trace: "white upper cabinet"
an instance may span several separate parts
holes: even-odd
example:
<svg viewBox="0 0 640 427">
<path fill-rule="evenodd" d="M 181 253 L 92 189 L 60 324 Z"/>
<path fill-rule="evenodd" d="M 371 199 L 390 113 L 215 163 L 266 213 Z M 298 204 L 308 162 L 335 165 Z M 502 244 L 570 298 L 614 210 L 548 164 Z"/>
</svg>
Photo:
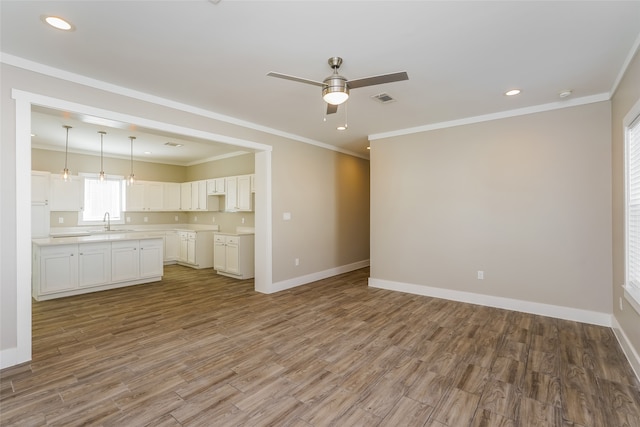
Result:
<svg viewBox="0 0 640 427">
<path fill-rule="evenodd" d="M 181 206 L 181 183 L 163 183 L 163 211 L 176 211 L 180 210 Z"/>
<path fill-rule="evenodd" d="M 227 177 L 225 183 L 226 187 L 225 202 L 225 211 L 231 212 L 248 211 L 252 211 L 251 175 L 241 175 L 243 176 Z"/>
<path fill-rule="evenodd" d="M 66 182 L 61 176 L 56 174 L 51 176 L 50 187 L 51 196 L 49 205 L 51 211 L 74 211 L 78 212 L 83 210 L 84 189 L 83 178 L 78 176 L 69 176 Z"/>
<path fill-rule="evenodd" d="M 138 181 L 126 187 L 126 211 L 160 211 L 164 210 L 164 183 L 160 182 Z"/>
<path fill-rule="evenodd" d="M 186 182 L 181 184 L 181 202 L 180 209 L 183 210 L 187 210 L 187 211 L 192 209 L 192 197 L 191 195 L 192 191 L 192 187 L 190 182 Z"/>
<path fill-rule="evenodd" d="M 225 178 L 216 178 L 207 180 L 207 195 L 225 195 Z"/>
</svg>

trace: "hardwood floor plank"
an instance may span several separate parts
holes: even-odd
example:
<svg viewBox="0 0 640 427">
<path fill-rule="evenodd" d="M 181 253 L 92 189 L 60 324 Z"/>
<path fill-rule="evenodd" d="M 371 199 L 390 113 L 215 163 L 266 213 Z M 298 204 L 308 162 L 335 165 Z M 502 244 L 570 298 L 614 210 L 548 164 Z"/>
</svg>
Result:
<svg viewBox="0 0 640 427">
<path fill-rule="evenodd" d="M 254 292 L 252 280 L 238 281 L 215 274 L 212 270 L 197 270 L 175 265 L 167 266 L 161 282 L 33 303 L 33 361 L 0 371 L 0 425 L 5 426 L 75 425 L 128 426 L 276 426 L 280 427 L 355 426 L 425 426 L 430 427 L 489 426 L 636 427 L 640 425 L 640 385 L 609 328 L 367 287 L 369 269 L 362 269 L 270 295 Z"/>
</svg>

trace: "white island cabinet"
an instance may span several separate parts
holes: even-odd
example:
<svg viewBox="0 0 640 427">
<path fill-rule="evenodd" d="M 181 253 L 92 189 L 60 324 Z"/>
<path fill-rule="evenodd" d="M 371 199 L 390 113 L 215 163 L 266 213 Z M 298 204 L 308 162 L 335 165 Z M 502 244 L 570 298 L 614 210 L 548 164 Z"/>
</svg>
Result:
<svg viewBox="0 0 640 427">
<path fill-rule="evenodd" d="M 179 264 L 198 269 L 207 268 L 211 268 L 213 265 L 213 231 L 209 230 L 179 230 L 178 234 L 180 242 L 179 248 L 178 261 Z"/>
<path fill-rule="evenodd" d="M 32 286 L 33 299 L 43 300 L 157 281 L 162 280 L 163 270 L 163 237 L 157 236 L 141 237 L 132 232 L 131 236 L 107 234 L 103 236 L 89 236 L 62 238 L 33 239 Z"/>
</svg>

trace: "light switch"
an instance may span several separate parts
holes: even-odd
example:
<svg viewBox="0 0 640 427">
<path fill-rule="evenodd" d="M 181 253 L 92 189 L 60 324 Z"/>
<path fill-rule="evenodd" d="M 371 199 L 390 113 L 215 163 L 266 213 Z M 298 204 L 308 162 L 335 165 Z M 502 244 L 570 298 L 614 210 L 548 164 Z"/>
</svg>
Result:
<svg viewBox="0 0 640 427">
<path fill-rule="evenodd" d="M 284 212 L 283 215 L 283 220 L 287 221 L 290 220 L 291 220 L 291 213 L 289 212 Z"/>
</svg>

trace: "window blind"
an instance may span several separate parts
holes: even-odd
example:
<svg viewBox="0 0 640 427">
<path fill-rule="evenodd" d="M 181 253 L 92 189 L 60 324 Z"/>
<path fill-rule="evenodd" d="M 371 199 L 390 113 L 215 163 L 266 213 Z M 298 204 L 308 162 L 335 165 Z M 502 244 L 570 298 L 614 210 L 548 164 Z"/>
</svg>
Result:
<svg viewBox="0 0 640 427">
<path fill-rule="evenodd" d="M 628 130 L 627 139 L 627 229 L 627 252 L 628 284 L 640 289 L 640 115 L 631 124 Z"/>
</svg>

